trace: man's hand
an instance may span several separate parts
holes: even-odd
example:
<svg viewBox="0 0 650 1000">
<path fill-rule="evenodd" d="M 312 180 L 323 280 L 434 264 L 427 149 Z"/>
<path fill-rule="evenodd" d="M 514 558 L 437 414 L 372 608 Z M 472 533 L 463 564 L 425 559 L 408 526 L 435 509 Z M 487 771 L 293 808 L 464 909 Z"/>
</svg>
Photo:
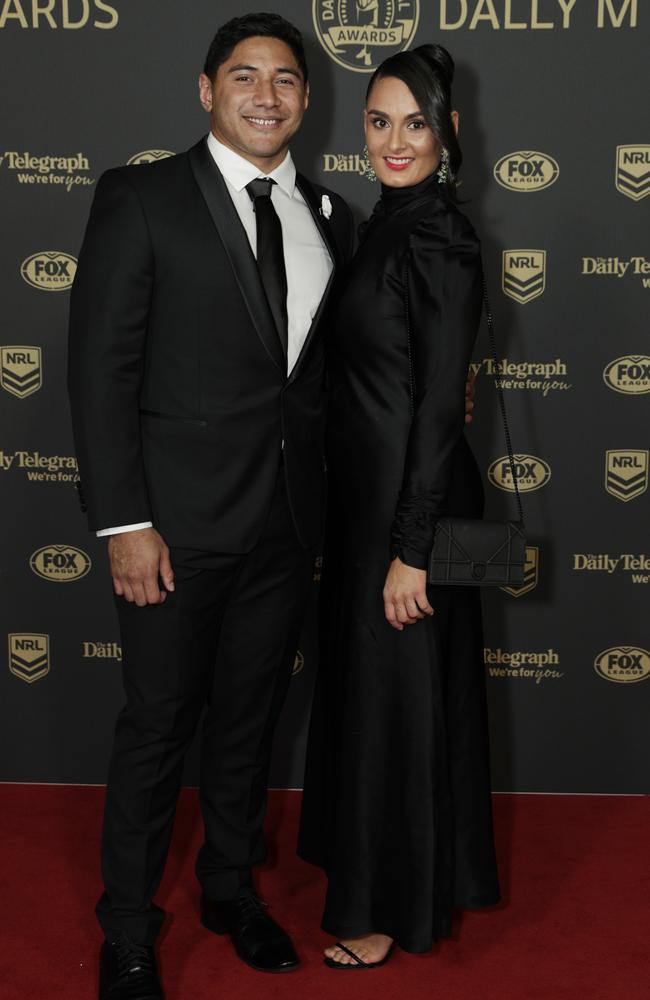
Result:
<svg viewBox="0 0 650 1000">
<path fill-rule="evenodd" d="M 465 389 L 466 389 L 465 400 L 465 424 L 469 424 L 473 421 L 472 412 L 474 408 L 476 375 L 472 373 L 468 378 Z"/>
<path fill-rule="evenodd" d="M 407 566 L 397 556 L 392 562 L 388 572 L 383 592 L 385 615 L 390 625 L 397 630 L 402 631 L 405 624 L 413 624 L 426 615 L 434 615 L 434 610 L 429 603 L 426 592 L 426 571 Z"/>
<path fill-rule="evenodd" d="M 108 551 L 115 593 L 142 608 L 148 604 L 163 604 L 168 593 L 174 590 L 174 575 L 169 556 L 169 549 L 162 538 L 154 528 L 147 528 L 110 535 L 108 545 Z M 165 590 L 160 589 L 161 579 Z"/>
</svg>

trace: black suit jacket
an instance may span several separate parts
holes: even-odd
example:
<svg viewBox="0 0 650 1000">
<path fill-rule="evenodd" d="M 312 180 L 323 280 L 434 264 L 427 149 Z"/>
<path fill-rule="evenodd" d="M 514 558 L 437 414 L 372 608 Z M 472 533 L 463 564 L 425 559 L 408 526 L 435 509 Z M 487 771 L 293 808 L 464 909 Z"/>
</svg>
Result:
<svg viewBox="0 0 650 1000">
<path fill-rule="evenodd" d="M 256 544 L 275 486 L 282 439 L 288 496 L 300 542 L 306 547 L 316 543 L 322 526 L 324 481 L 322 437 L 324 361 L 323 338 L 328 306 L 353 245 L 351 211 L 339 196 L 297 175 L 297 184 L 332 255 L 335 268 L 296 365 L 286 377 L 281 347 L 248 239 L 222 177 L 203 139 L 187 152 L 155 163 L 109 170 L 99 180 L 79 260 L 71 301 L 68 380 L 74 436 L 90 527 L 96 529 L 151 520 L 169 545 L 223 552 L 247 552 Z M 318 211 L 325 192 L 334 208 L 329 221 Z"/>
</svg>

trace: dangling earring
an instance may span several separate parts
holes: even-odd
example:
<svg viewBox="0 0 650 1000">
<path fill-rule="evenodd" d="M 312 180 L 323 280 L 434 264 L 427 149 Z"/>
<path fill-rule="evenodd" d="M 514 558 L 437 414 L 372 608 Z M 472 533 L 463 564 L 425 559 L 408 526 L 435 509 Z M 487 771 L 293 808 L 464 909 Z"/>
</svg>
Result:
<svg viewBox="0 0 650 1000">
<path fill-rule="evenodd" d="M 371 165 L 370 161 L 368 148 L 366 143 L 363 151 L 364 167 L 360 175 L 372 182 L 377 182 L 377 176 Z"/>
<path fill-rule="evenodd" d="M 443 184 L 447 182 L 449 174 L 449 154 L 447 149 L 443 149 L 437 172 L 437 179 L 439 184 Z"/>
</svg>

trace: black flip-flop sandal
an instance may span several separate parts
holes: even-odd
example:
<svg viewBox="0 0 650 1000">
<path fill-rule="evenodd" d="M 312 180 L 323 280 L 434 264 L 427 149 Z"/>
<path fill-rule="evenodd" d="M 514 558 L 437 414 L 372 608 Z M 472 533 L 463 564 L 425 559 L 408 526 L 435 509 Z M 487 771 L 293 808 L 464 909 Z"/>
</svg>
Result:
<svg viewBox="0 0 650 1000">
<path fill-rule="evenodd" d="M 369 963 L 364 961 L 350 949 L 338 941 L 335 946 L 343 951 L 355 961 L 352 963 L 341 963 L 327 956 L 324 959 L 324 963 L 330 968 L 339 970 L 366 969 L 370 969 L 382 966 L 388 961 L 393 950 L 394 945 L 392 943 L 383 959 L 377 962 Z"/>
</svg>

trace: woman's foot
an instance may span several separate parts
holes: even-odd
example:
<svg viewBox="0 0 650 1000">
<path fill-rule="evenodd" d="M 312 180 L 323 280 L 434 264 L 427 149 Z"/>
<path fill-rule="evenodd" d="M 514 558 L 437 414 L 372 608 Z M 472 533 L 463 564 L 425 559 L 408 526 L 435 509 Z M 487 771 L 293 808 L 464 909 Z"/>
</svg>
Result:
<svg viewBox="0 0 650 1000">
<path fill-rule="evenodd" d="M 351 950 L 363 963 L 370 964 L 381 962 L 387 955 L 393 943 L 393 938 L 380 934 L 370 934 L 353 939 L 341 939 L 341 943 Z M 325 956 L 342 965 L 355 964 L 353 958 L 336 945 L 324 949 Z"/>
</svg>

